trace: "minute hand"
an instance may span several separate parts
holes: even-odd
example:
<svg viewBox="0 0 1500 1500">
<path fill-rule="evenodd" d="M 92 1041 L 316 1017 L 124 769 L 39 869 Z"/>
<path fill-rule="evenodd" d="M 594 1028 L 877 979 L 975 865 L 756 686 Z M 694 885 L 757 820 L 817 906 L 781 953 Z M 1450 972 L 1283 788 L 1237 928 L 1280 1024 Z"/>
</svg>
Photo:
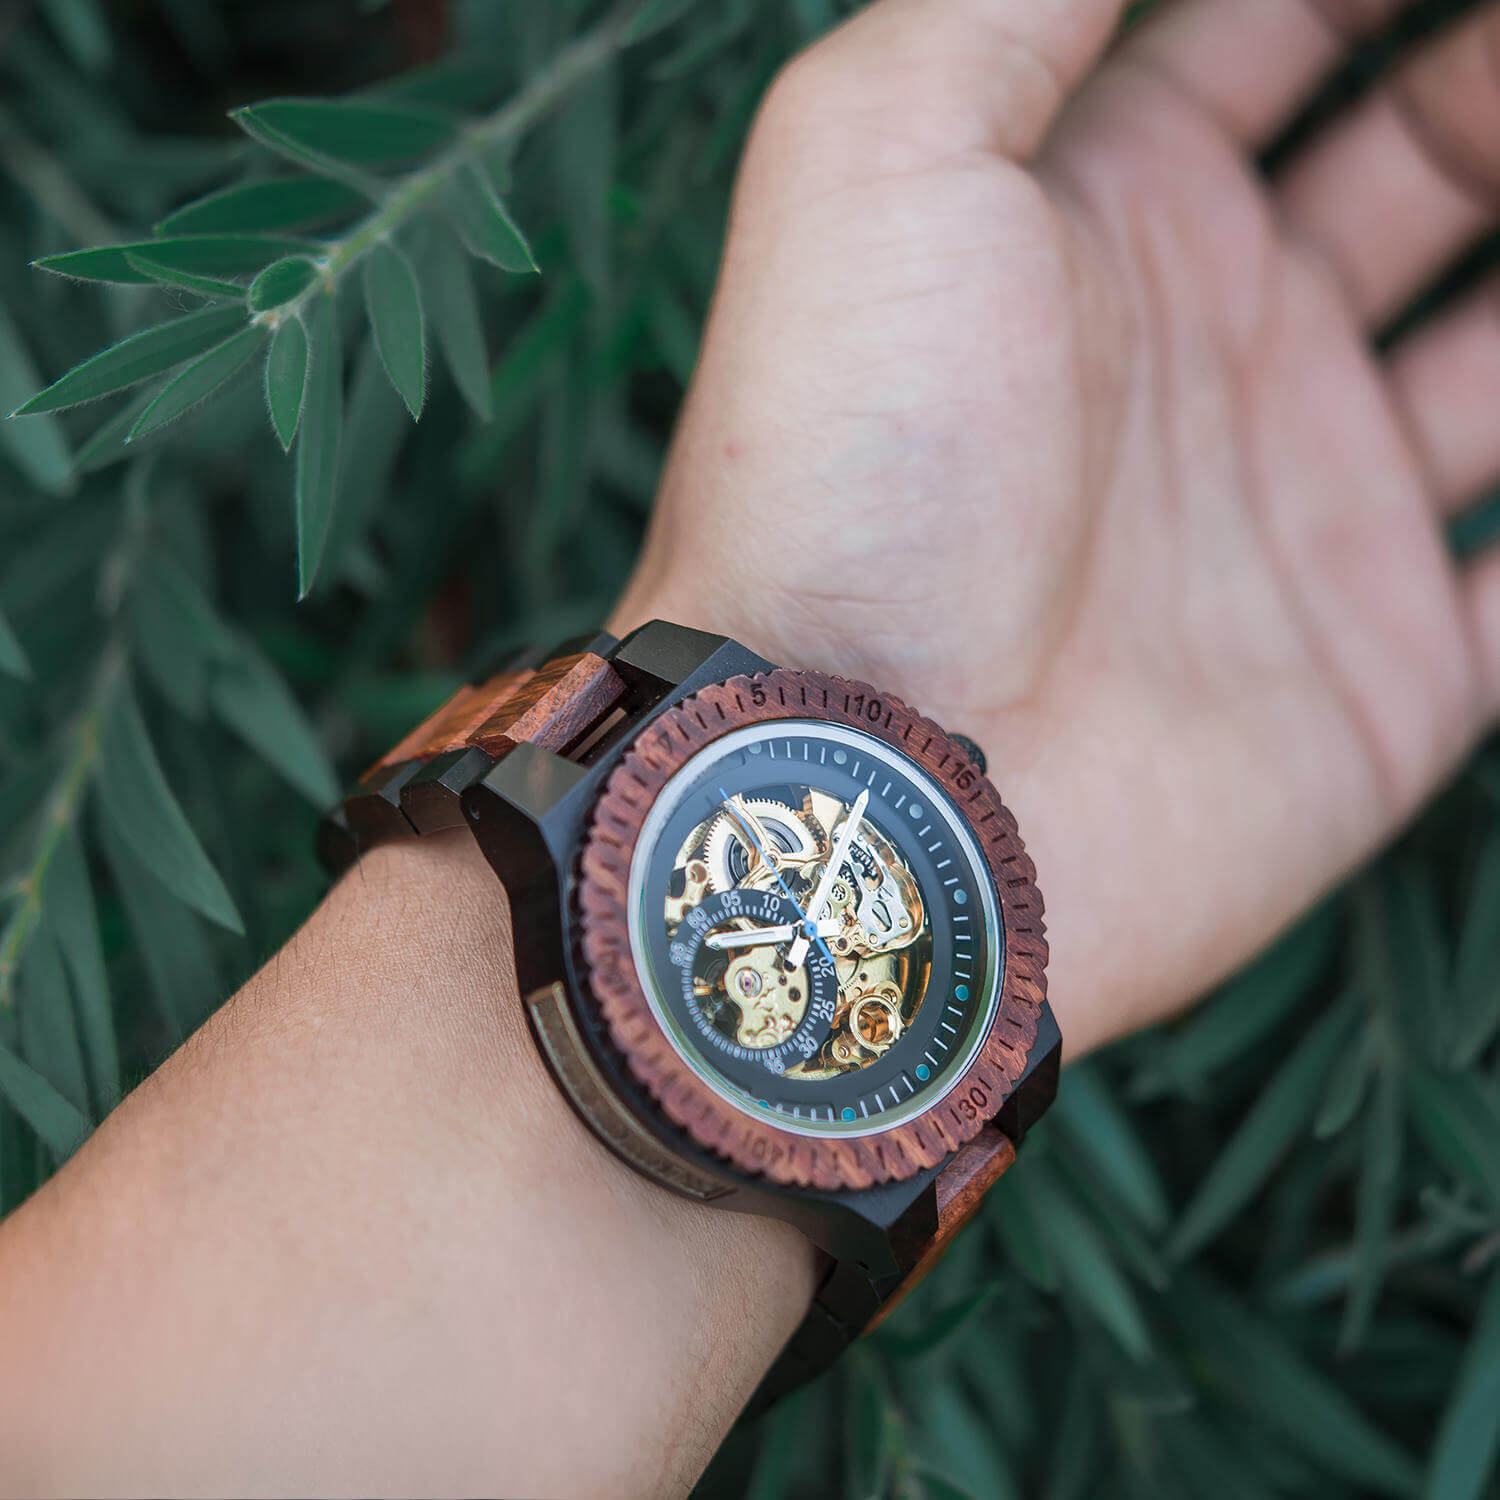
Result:
<svg viewBox="0 0 1500 1500">
<path fill-rule="evenodd" d="M 847 814 L 817 887 L 806 909 L 807 923 L 788 950 L 786 961 L 789 967 L 795 968 L 804 962 L 810 942 L 831 892 L 835 880 L 868 802 L 869 793 L 867 788 L 861 792 Z"/>
</svg>

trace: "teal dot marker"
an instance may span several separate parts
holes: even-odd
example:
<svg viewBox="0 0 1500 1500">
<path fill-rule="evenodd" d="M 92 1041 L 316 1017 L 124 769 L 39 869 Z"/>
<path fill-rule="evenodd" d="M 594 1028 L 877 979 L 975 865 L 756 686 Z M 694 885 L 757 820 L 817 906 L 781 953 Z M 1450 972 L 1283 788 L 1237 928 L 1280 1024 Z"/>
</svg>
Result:
<svg viewBox="0 0 1500 1500">
<path fill-rule="evenodd" d="M 930 1078 L 931 1074 L 929 1067 L 925 1064 L 918 1064 L 915 1069 L 916 1076 L 921 1081 L 926 1081 Z"/>
<path fill-rule="evenodd" d="M 960 984 L 955 987 L 954 993 L 955 999 L 961 1002 L 968 1000 L 970 994 L 969 987 L 963 984 Z"/>
<path fill-rule="evenodd" d="M 968 899 L 968 895 L 966 891 L 962 889 L 956 889 L 953 894 L 953 898 L 956 904 L 965 904 Z"/>
<path fill-rule="evenodd" d="M 846 1122 L 853 1122 L 856 1118 L 856 1111 L 851 1107 L 845 1107 L 841 1112 L 841 1119 Z"/>
</svg>

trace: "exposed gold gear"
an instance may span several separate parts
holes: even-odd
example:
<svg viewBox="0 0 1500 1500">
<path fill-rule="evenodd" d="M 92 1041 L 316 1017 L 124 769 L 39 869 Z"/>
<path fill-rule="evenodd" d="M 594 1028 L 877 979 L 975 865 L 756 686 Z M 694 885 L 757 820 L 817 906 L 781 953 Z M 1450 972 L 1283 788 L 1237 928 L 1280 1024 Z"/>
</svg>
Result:
<svg viewBox="0 0 1500 1500">
<path fill-rule="evenodd" d="M 775 884 L 777 871 L 800 870 L 821 855 L 824 836 L 807 815 L 771 799 L 744 799 L 739 805 L 756 818 L 771 838 L 774 868 L 766 863 L 729 811 L 722 811 L 710 822 L 703 843 L 703 855 L 708 871 L 709 888 L 717 894 L 737 887 L 764 888 Z M 742 867 L 737 878 L 736 866 Z"/>
</svg>

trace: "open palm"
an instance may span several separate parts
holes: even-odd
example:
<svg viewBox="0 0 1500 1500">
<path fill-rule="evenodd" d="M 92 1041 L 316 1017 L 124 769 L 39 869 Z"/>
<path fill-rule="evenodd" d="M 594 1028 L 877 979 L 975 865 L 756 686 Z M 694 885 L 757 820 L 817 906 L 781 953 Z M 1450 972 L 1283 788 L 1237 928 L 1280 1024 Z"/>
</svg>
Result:
<svg viewBox="0 0 1500 1500">
<path fill-rule="evenodd" d="M 1443 547 L 1441 520 L 1500 477 L 1500 302 L 1476 296 L 1378 358 L 1369 335 L 1487 227 L 1500 181 L 1500 7 L 1485 6 L 1426 49 L 1267 182 L 1253 160 L 1349 45 L 1331 0 L 1177 0 L 1097 63 L 1121 6 L 1097 0 L 883 0 L 794 64 L 773 89 L 746 156 L 714 311 L 644 562 L 620 616 L 651 610 L 739 634 L 777 660 L 867 676 L 979 739 L 1038 859 L 1053 938 L 1053 991 L 1075 1047 L 1163 1015 L 1244 957 L 1407 817 L 1486 725 L 1500 699 L 1500 565 L 1456 569 Z M 1388 20 L 1398 0 L 1361 0 L 1361 25 Z"/>
</svg>

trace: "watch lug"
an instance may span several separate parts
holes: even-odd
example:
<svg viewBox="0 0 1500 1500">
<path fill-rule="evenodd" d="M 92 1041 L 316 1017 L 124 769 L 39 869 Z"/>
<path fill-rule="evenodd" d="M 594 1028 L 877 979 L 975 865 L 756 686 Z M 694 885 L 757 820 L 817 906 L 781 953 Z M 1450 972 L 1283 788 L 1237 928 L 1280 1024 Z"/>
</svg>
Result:
<svg viewBox="0 0 1500 1500">
<path fill-rule="evenodd" d="M 513 932 L 525 934 L 525 940 L 514 944 L 518 979 L 523 995 L 554 981 L 564 972 L 563 941 L 562 873 L 568 858 L 568 841 L 575 825 L 570 806 L 589 776 L 587 769 L 528 743 L 516 746 L 462 795 L 463 814 L 480 848 L 505 889 L 510 906 Z"/>
<path fill-rule="evenodd" d="M 933 1184 L 939 1169 L 931 1168 L 906 1181 L 880 1184 L 861 1190 L 830 1193 L 746 1184 L 724 1206 L 788 1221 L 837 1261 L 850 1264 L 872 1281 L 899 1275 L 938 1228 Z"/>
<path fill-rule="evenodd" d="M 727 637 L 655 620 L 638 628 L 623 640 L 610 662 L 634 689 L 647 697 L 662 695 L 676 689 L 691 693 L 698 686 L 741 674 L 751 674 L 772 670 L 774 665 Z"/>
</svg>

